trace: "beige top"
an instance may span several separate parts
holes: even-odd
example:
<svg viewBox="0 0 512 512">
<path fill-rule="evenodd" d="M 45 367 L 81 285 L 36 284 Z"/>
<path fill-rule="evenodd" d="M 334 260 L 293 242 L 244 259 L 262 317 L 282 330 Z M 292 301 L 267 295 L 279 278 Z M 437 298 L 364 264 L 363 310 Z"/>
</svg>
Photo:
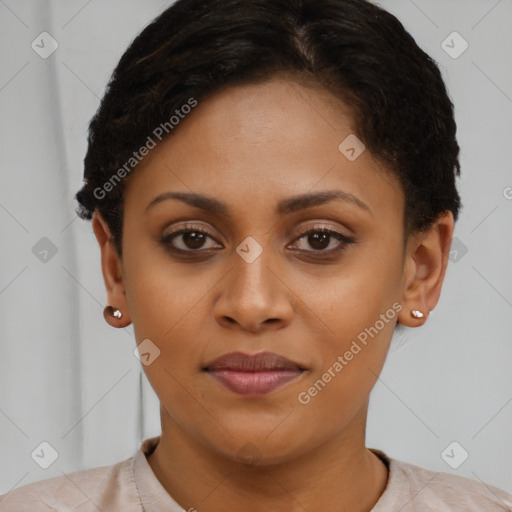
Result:
<svg viewBox="0 0 512 512">
<path fill-rule="evenodd" d="M 114 465 L 76 472 L 25 485 L 0 497 L 0 512 L 45 512 L 49 511 L 70 512 L 161 512 L 194 512 L 192 507 L 183 508 L 175 502 L 162 486 L 154 474 L 146 458 L 155 448 L 159 441 L 159 437 L 144 440 L 135 456 Z M 430 471 L 389 457 L 379 450 L 371 449 L 389 467 L 389 476 L 385 490 L 371 512 L 410 512 L 414 511 L 429 512 L 459 511 L 470 512 L 498 511 L 503 512 L 512 510 L 512 495 L 494 487 L 466 478 L 445 473 Z"/>
</svg>

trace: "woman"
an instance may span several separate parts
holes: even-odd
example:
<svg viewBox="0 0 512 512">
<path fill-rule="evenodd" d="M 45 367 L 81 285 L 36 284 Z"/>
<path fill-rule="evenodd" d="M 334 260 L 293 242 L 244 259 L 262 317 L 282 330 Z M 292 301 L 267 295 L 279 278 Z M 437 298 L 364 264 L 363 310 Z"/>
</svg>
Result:
<svg viewBox="0 0 512 512">
<path fill-rule="evenodd" d="M 214 512 L 233 510 L 315 511 L 508 510 L 512 505 L 512 495 L 472 480 L 416 467 L 364 445 L 369 394 L 382 369 L 395 326 L 421 327 L 439 300 L 460 200 L 454 181 L 460 172 L 453 108 L 437 66 L 417 45 L 394 16 L 364 0 L 179 0 L 144 30 L 121 58 L 97 113 L 91 122 L 83 188 L 77 193 L 80 217 L 91 220 L 99 246 L 108 300 L 104 318 L 115 328 L 133 324 L 141 362 L 161 405 L 162 436 L 145 440 L 134 457 L 115 465 L 78 472 L 21 487 L 0 500 L 2 511 L 74 510 L 131 511 L 180 510 Z"/>
</svg>

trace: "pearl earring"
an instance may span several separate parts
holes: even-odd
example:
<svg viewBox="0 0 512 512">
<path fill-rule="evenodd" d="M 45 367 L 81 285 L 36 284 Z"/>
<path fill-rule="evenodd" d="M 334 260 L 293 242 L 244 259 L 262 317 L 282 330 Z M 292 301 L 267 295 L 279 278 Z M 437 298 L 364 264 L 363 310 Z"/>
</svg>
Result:
<svg viewBox="0 0 512 512">
<path fill-rule="evenodd" d="M 411 310 L 411 316 L 417 319 L 424 318 L 424 313 L 419 310 Z"/>
</svg>

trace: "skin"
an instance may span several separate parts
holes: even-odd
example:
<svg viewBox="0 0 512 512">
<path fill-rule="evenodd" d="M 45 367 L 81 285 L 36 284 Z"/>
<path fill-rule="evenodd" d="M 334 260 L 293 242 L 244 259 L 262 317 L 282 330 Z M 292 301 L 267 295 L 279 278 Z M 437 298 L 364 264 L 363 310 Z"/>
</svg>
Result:
<svg viewBox="0 0 512 512">
<path fill-rule="evenodd" d="M 148 338 L 160 349 L 160 356 L 143 368 L 161 403 L 162 439 L 147 461 L 166 490 L 186 511 L 192 507 L 199 511 L 369 511 L 385 490 L 388 474 L 384 463 L 365 447 L 365 429 L 369 396 L 384 364 L 396 321 L 410 327 L 422 326 L 440 297 L 454 225 L 452 213 L 444 212 L 428 232 L 411 234 L 403 246 L 404 195 L 399 181 L 366 150 L 354 161 L 349 161 L 337 148 L 354 130 L 350 109 L 328 92 L 280 76 L 262 83 L 227 88 L 199 104 L 170 137 L 153 149 L 130 177 L 126 187 L 121 260 L 114 247 L 109 229 L 99 213 L 93 216 L 93 227 L 100 249 L 108 302 L 123 311 L 122 319 L 110 318 L 108 323 L 119 328 L 133 322 L 137 344 Z M 249 398 L 231 392 L 200 370 L 208 361 L 235 350 L 251 354 L 270 350 L 299 363 L 308 370 L 295 380 L 263 397 Z M 371 326 L 397 301 L 403 307 L 306 406 L 298 402 L 298 394 L 308 390 L 351 345 L 360 333 Z M 275 212 L 278 201 L 300 194 L 338 189 L 354 195 L 368 206 L 369 211 L 349 201 L 333 201 L 283 215 Z M 177 200 L 164 200 L 145 212 L 146 207 L 156 196 L 169 190 L 209 195 L 228 204 L 229 216 L 206 212 Z M 202 245 L 182 235 L 167 243 L 189 251 L 204 251 L 199 258 L 173 256 L 161 242 L 162 236 L 182 228 L 188 221 L 209 233 Z M 322 245 L 303 235 L 308 229 L 325 227 L 355 240 L 331 257 L 324 255 L 342 244 L 333 236 Z M 263 249 L 259 257 L 249 264 L 235 250 L 250 235 Z M 415 320 L 410 313 L 413 308 L 425 312 L 425 318 Z M 240 460 L 240 453 L 253 454 L 252 464 Z"/>
</svg>

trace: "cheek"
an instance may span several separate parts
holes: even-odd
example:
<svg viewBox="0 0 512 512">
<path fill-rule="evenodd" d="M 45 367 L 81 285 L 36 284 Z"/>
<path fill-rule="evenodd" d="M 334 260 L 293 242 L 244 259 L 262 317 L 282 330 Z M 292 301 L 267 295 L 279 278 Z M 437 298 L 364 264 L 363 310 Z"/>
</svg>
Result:
<svg viewBox="0 0 512 512">
<path fill-rule="evenodd" d="M 309 313 L 310 321 L 322 326 L 322 333 L 315 348 L 318 355 L 318 365 L 305 383 L 297 399 L 298 403 L 319 416 L 335 415 L 342 424 L 358 410 L 367 398 L 384 364 L 399 312 L 403 308 L 399 302 L 400 267 L 399 244 L 390 244 L 386 251 L 372 250 L 360 251 L 357 261 L 347 262 L 346 266 L 322 281 L 322 288 L 313 287 L 313 281 L 305 285 L 310 291 L 306 293 L 308 309 L 317 315 Z"/>
<path fill-rule="evenodd" d="M 380 319 L 380 315 L 386 313 L 399 296 L 400 284 L 400 262 L 398 252 L 391 247 L 385 251 L 369 248 L 355 252 L 329 274 L 304 276 L 297 282 L 297 290 L 305 303 L 304 313 L 310 317 L 310 325 L 317 323 L 325 336 L 326 346 L 334 350 L 341 350 L 367 328 L 371 327 Z M 386 318 L 385 325 L 378 324 L 378 328 L 385 337 L 393 335 L 388 326 L 390 318 Z M 388 316 L 396 322 L 395 310 L 391 309 Z"/>
<path fill-rule="evenodd" d="M 134 243 L 134 250 L 127 257 L 125 265 L 127 300 L 138 344 L 145 338 L 149 338 L 164 348 L 164 344 L 171 339 L 178 325 L 189 322 L 189 317 L 194 315 L 194 307 L 208 291 L 208 283 L 204 282 L 203 276 L 185 270 L 183 266 L 172 261 L 162 248 L 151 244 L 146 245 Z"/>
<path fill-rule="evenodd" d="M 127 299 L 137 344 L 149 339 L 156 349 L 158 356 L 151 365 L 143 366 L 148 378 L 160 397 L 170 392 L 170 388 L 179 388 L 180 383 L 188 387 L 192 372 L 199 370 L 198 355 L 201 351 L 201 343 L 205 343 L 206 323 L 208 319 L 207 302 L 208 296 L 219 277 L 206 269 L 202 271 L 174 263 L 163 251 L 154 250 L 145 254 L 141 254 L 126 262 L 127 289 Z"/>
</svg>

